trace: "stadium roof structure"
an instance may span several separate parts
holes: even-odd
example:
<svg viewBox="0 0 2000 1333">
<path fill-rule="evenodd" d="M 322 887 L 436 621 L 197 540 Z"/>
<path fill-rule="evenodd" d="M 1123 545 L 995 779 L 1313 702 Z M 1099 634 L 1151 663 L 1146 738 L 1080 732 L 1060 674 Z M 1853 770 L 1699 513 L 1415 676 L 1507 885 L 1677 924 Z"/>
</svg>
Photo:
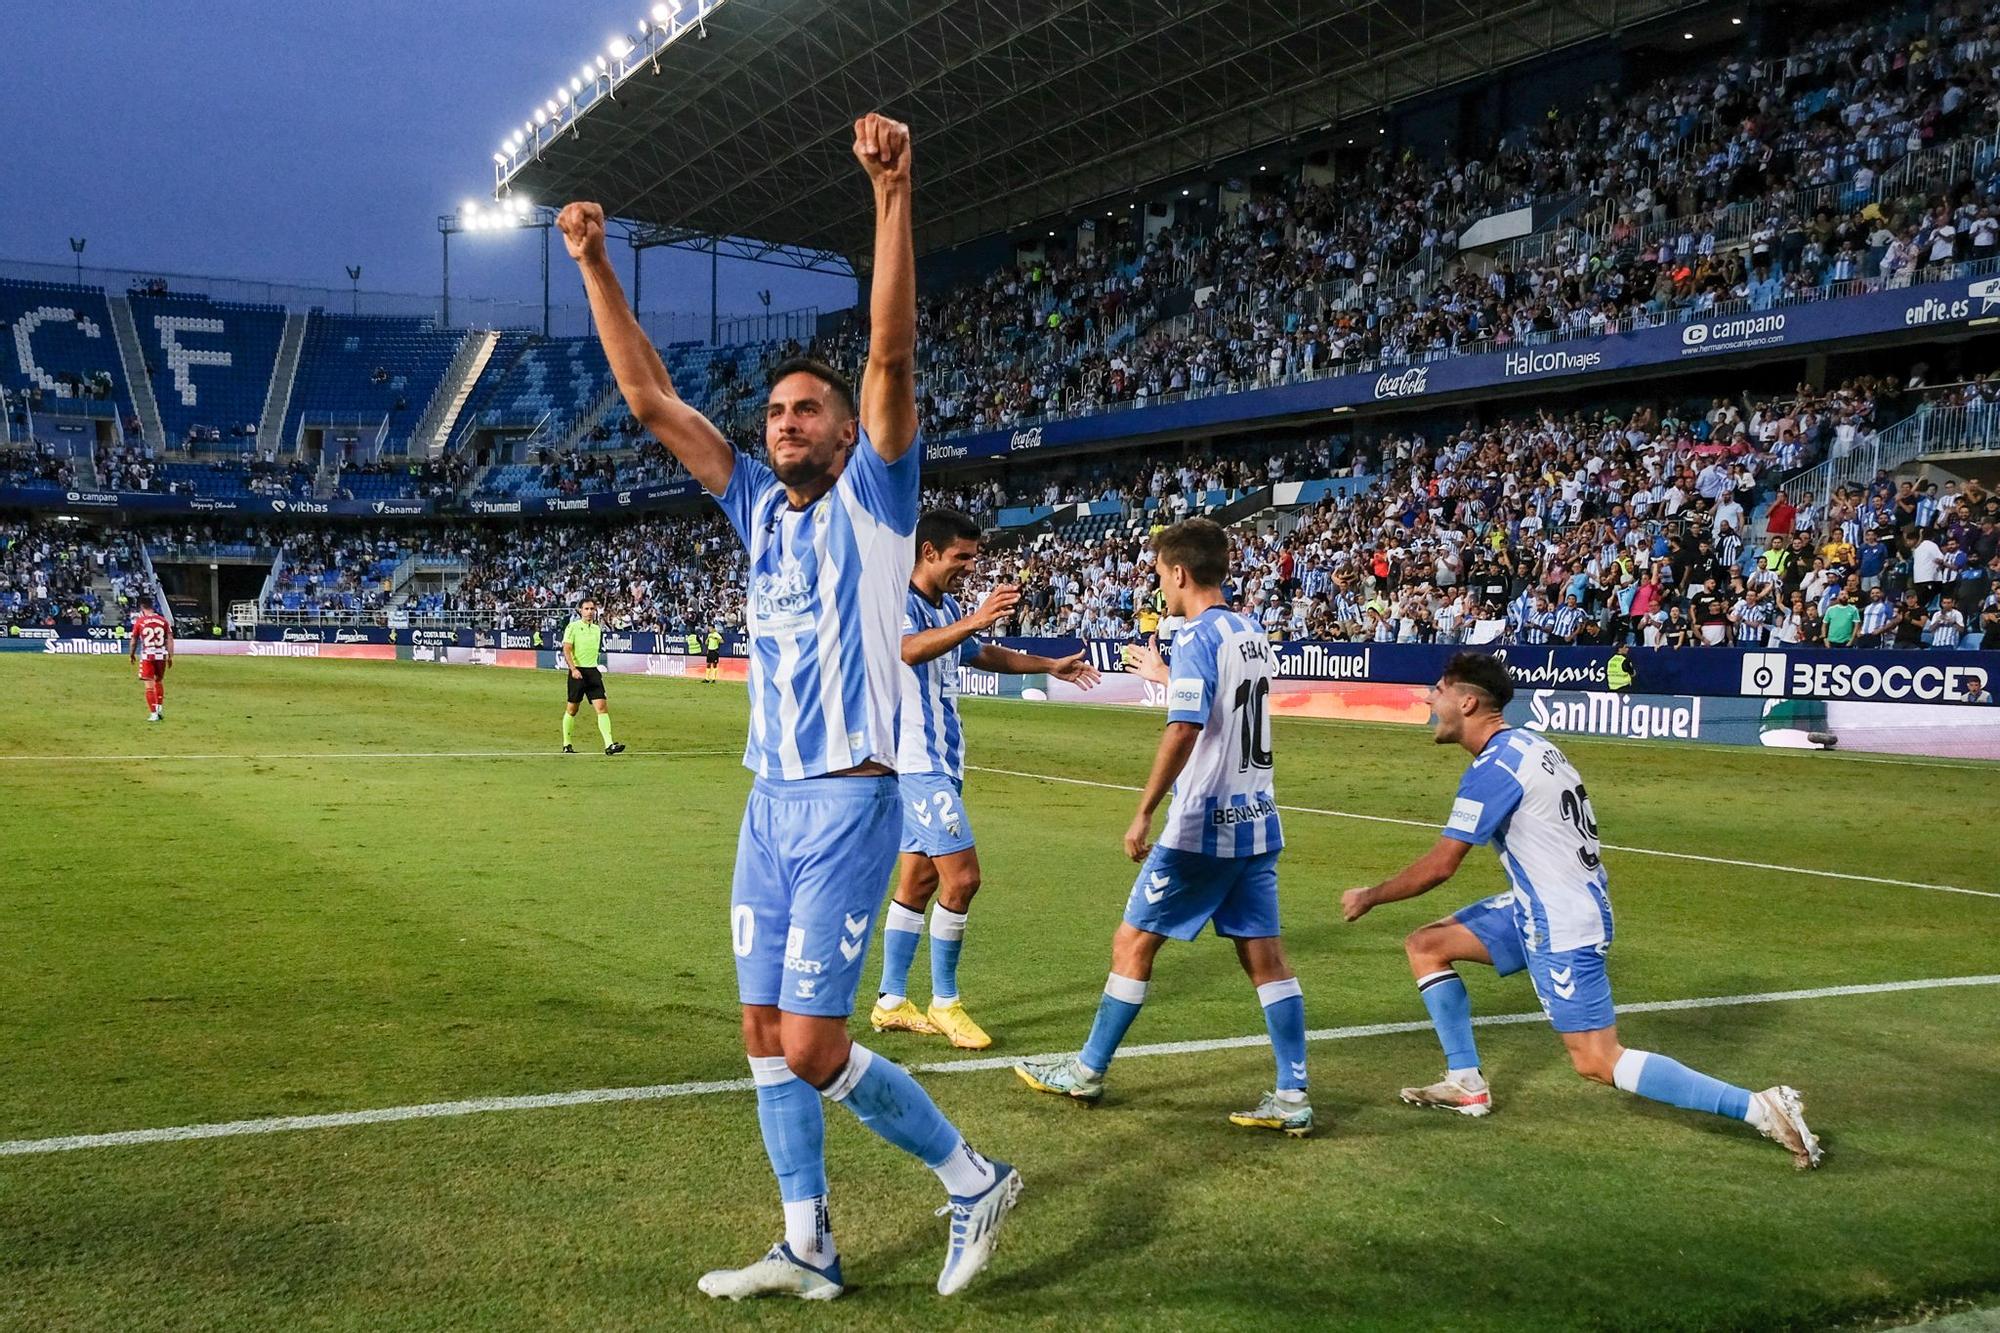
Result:
<svg viewBox="0 0 2000 1333">
<path fill-rule="evenodd" d="M 748 238 L 752 249 L 807 264 L 867 258 L 873 205 L 850 151 L 852 119 L 876 109 L 912 123 L 920 194 L 916 240 L 920 254 L 1115 201 L 1210 166 L 1565 47 L 1611 36 L 1691 6 L 1694 0 L 676 0 L 586 65 L 494 153 L 496 194 L 523 191 L 542 201 L 595 197 L 611 215 L 638 224 L 639 243 L 707 245 L 707 238 Z"/>
</svg>

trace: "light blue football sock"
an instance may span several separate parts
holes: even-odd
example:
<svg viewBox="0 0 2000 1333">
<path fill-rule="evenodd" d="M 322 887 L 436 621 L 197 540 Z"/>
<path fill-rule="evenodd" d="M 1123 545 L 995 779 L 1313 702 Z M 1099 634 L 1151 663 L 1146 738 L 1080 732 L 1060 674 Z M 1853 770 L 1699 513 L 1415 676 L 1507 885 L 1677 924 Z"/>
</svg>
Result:
<svg viewBox="0 0 2000 1333">
<path fill-rule="evenodd" d="M 1267 983 L 1256 988 L 1263 1009 L 1275 1056 L 1277 1075 L 1276 1088 L 1282 1091 L 1304 1091 L 1307 1086 L 1305 1011 L 1300 984 L 1295 977 Z"/>
<path fill-rule="evenodd" d="M 795 1255 L 822 1269 L 836 1260 L 827 1200 L 828 1186 L 825 1167 L 823 1107 L 815 1090 L 791 1073 L 783 1057 L 749 1057 L 756 1089 L 759 1122 L 766 1151 L 778 1180 L 786 1225 L 786 1238 Z"/>
<path fill-rule="evenodd" d="M 892 900 L 885 918 L 883 948 L 883 965 L 881 983 L 878 989 L 881 997 L 893 1005 L 907 998 L 909 974 L 924 927 L 924 915 Z"/>
<path fill-rule="evenodd" d="M 1479 1062 L 1471 1019 L 1469 995 L 1463 981 L 1454 970 L 1447 969 L 1426 975 L 1418 980 L 1420 995 L 1429 1013 L 1446 1058 L 1447 1069 L 1478 1069 Z"/>
<path fill-rule="evenodd" d="M 933 905 L 930 918 L 930 955 L 933 1003 L 942 1005 L 956 1002 L 959 996 L 957 970 L 967 919 L 966 913 L 953 912 L 939 905 Z"/>
<path fill-rule="evenodd" d="M 1751 1093 L 1689 1068 L 1664 1055 L 1627 1048 L 1614 1067 L 1614 1083 L 1621 1090 L 1678 1107 L 1744 1120 L 1749 1118 Z"/>
<path fill-rule="evenodd" d="M 1078 1058 L 1086 1069 L 1100 1075 L 1108 1069 L 1116 1051 L 1142 1007 L 1149 983 L 1113 973 L 1109 974 L 1096 1016 L 1087 1040 Z"/>
<path fill-rule="evenodd" d="M 851 1046 L 848 1062 L 821 1093 L 854 1113 L 865 1126 L 890 1143 L 915 1156 L 933 1169 L 947 1161 L 962 1142 L 962 1136 L 914 1079 L 896 1063 L 879 1057 L 858 1043 Z"/>
</svg>

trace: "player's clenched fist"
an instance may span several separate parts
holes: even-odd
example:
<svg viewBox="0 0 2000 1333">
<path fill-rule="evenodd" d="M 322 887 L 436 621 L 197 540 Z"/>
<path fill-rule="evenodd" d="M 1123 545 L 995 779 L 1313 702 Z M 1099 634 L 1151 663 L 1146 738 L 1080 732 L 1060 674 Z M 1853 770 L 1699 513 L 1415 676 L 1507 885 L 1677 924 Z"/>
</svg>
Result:
<svg viewBox="0 0 2000 1333">
<path fill-rule="evenodd" d="M 854 153 L 876 185 L 888 183 L 906 184 L 910 180 L 911 138 L 908 125 L 871 112 L 855 121 Z"/>
<path fill-rule="evenodd" d="M 605 219 L 602 206 L 594 202 L 577 201 L 566 205 L 558 215 L 557 226 L 562 233 L 570 258 L 578 261 L 600 258 L 604 255 L 605 237 Z"/>
</svg>

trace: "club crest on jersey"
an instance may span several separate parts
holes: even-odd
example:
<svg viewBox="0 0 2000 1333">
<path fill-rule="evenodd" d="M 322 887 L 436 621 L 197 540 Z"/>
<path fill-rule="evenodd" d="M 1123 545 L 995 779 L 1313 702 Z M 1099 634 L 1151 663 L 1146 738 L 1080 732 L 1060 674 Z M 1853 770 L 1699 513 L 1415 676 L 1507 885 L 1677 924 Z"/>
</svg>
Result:
<svg viewBox="0 0 2000 1333">
<path fill-rule="evenodd" d="M 782 560 L 777 572 L 755 574 L 750 592 L 750 602 L 756 625 L 763 633 L 795 633 L 811 626 L 813 593 L 799 558 L 788 554 Z"/>
</svg>

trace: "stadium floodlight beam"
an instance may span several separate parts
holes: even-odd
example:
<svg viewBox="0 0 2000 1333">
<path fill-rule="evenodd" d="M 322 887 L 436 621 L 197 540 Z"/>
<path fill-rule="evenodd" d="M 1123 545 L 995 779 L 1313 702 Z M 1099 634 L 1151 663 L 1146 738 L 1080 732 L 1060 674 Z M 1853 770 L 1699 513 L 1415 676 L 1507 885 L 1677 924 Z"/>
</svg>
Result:
<svg viewBox="0 0 2000 1333">
<path fill-rule="evenodd" d="M 622 61 L 633 51 L 635 45 L 626 37 L 621 35 L 611 40 L 607 48 L 610 59 Z"/>
</svg>

